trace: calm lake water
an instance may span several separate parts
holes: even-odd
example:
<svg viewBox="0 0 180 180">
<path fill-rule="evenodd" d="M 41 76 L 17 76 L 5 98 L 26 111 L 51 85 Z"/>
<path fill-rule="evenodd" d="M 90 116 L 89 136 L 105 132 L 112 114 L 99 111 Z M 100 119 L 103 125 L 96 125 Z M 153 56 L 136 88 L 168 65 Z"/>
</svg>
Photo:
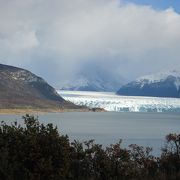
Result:
<svg viewBox="0 0 180 180">
<path fill-rule="evenodd" d="M 139 145 L 148 146 L 153 147 L 153 154 L 158 156 L 162 147 L 163 147 L 164 143 L 165 136 L 169 133 L 180 133 L 180 113 L 125 113 L 107 112 L 103 113 L 81 112 L 69 112 L 67 113 L 53 113 L 38 115 L 40 122 L 45 124 L 52 123 L 57 126 L 60 133 L 68 135 L 71 141 L 75 139 L 82 141 L 91 139 L 95 139 L 97 143 L 103 144 L 105 146 L 119 141 L 119 139 L 123 139 L 123 146 L 126 147 L 131 144 L 135 143 Z M 23 122 L 20 115 L 0 115 L 0 120 L 8 123 L 8 124 L 16 120 L 20 123 Z"/>
</svg>

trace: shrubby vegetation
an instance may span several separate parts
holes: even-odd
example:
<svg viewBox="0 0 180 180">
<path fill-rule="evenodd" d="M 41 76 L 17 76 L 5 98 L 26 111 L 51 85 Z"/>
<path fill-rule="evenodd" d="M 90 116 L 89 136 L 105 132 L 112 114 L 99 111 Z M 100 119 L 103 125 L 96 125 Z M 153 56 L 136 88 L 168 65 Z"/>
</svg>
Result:
<svg viewBox="0 0 180 180">
<path fill-rule="evenodd" d="M 168 179 L 166 180 L 176 179 L 180 179 L 180 135 L 172 134 L 167 135 L 166 140 L 166 145 L 162 151 L 161 157 L 155 157 L 151 155 L 152 148 L 146 148 L 136 145 L 130 145 L 128 149 L 122 148 L 120 142 L 104 149 L 102 145 L 96 144 L 92 140 L 82 143 L 78 141 L 69 142 L 68 136 L 60 135 L 57 130 L 58 129 L 51 124 L 45 125 L 39 123 L 38 119 L 32 116 L 27 115 L 24 117 L 25 126 L 21 126 L 16 123 L 14 123 L 10 126 L 3 122 L 1 123 L 0 130 L 0 179 L 5 180 L 17 180 L 21 179 L 26 180 L 87 180 L 128 180 L 130 179 L 135 180 Z"/>
</svg>

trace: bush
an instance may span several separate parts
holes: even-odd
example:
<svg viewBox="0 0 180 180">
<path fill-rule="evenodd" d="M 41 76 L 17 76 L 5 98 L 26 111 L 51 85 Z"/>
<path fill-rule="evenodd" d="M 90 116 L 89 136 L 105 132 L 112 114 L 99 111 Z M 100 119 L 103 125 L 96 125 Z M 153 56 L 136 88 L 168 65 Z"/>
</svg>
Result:
<svg viewBox="0 0 180 180">
<path fill-rule="evenodd" d="M 0 179 L 5 180 L 17 180 L 21 179 L 26 180 L 42 180 L 46 179 L 51 180 L 69 180 L 73 179 L 82 180 L 123 180 L 134 179 L 132 180 L 141 179 L 165 179 L 169 180 L 174 179 L 180 179 L 180 135 L 174 134 L 169 134 L 166 138 L 166 145 L 162 151 L 161 157 L 157 158 L 151 155 L 152 148 L 145 148 L 134 144 L 129 146 L 129 149 L 122 148 L 120 142 L 104 149 L 100 144 L 95 144 L 93 140 L 87 141 L 83 143 L 75 140 L 70 144 L 68 137 L 58 133 L 57 127 L 55 127 L 51 124 L 44 125 L 39 123 L 38 119 L 33 116 L 27 115 L 23 117 L 24 121 L 24 126 L 20 126 L 15 122 L 9 126 L 5 122 L 1 122 L 0 131 Z"/>
<path fill-rule="evenodd" d="M 67 136 L 60 136 L 58 132 L 56 126 L 54 129 L 52 123 L 45 126 L 43 124 L 39 124 L 38 120 L 32 116 L 27 115 L 24 117 L 25 127 L 22 127 L 16 123 L 15 123 L 10 126 L 6 125 L 3 121 L 1 124 L 0 133 L 0 176 L 3 179 L 19 179 L 21 176 L 21 179 L 37 179 L 35 180 L 44 179 L 53 179 L 66 178 L 68 175 L 70 161 L 69 156 L 70 152 L 70 148 L 69 141 Z"/>
</svg>

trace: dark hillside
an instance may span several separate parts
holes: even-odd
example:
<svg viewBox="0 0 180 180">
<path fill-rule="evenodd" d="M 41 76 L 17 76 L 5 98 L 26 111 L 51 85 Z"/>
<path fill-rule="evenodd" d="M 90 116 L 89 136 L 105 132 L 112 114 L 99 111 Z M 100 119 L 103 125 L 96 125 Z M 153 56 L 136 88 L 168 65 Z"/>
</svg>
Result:
<svg viewBox="0 0 180 180">
<path fill-rule="evenodd" d="M 46 81 L 27 70 L 11 66 L 0 64 L 0 107 L 1 109 L 12 108 L 66 108 L 75 109 L 80 107 L 74 105 L 74 104 L 67 102 L 62 98 L 58 95 L 54 88 L 47 83 Z"/>
</svg>

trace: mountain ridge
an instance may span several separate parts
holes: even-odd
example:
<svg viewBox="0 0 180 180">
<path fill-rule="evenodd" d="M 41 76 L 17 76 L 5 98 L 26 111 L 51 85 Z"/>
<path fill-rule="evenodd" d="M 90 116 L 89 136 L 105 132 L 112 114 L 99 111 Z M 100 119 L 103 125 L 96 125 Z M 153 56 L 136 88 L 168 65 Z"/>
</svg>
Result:
<svg viewBox="0 0 180 180">
<path fill-rule="evenodd" d="M 95 71 L 83 73 L 76 75 L 75 78 L 74 78 L 68 82 L 63 86 L 59 89 L 63 90 L 82 91 L 90 91 L 103 92 L 101 91 L 108 92 L 115 92 L 119 89 L 119 85 L 123 84 L 128 81 L 127 80 L 119 75 L 108 72 L 104 70 L 100 69 L 99 71 Z"/>
<path fill-rule="evenodd" d="M 73 109 L 80 108 L 71 103 L 66 101 L 61 97 L 58 94 L 54 88 L 48 84 L 45 80 L 38 76 L 37 76 L 29 71 L 24 69 L 12 66 L 1 64 L 0 65 L 0 109 L 22 108 L 38 108 L 42 109 L 53 108 L 61 109 L 66 108 L 71 108 Z"/>
<path fill-rule="evenodd" d="M 164 97 L 169 97 L 180 98 L 180 72 L 176 70 L 171 70 L 173 71 L 165 71 L 153 74 L 140 77 L 134 81 L 128 83 L 120 88 L 117 92 L 118 95 L 137 96 L 145 96 Z"/>
</svg>

